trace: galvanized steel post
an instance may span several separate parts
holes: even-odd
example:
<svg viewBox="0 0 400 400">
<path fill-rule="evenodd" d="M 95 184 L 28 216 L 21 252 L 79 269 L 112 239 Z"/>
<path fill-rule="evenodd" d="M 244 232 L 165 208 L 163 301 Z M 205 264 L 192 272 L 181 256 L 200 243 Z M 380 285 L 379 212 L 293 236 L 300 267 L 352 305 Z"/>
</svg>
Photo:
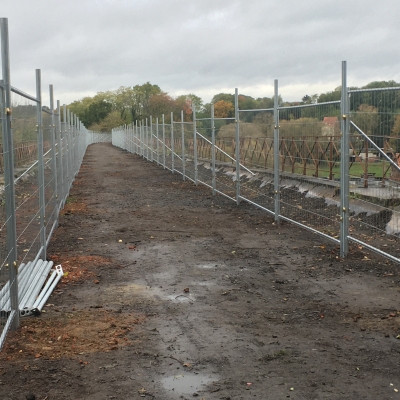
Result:
<svg viewBox="0 0 400 400">
<path fill-rule="evenodd" d="M 212 145 L 211 149 L 212 167 L 211 172 L 212 170 L 212 193 L 214 197 L 216 194 L 216 182 L 215 161 L 215 130 L 214 109 L 214 104 L 211 104 L 211 131 Z"/>
<path fill-rule="evenodd" d="M 144 121 L 143 118 L 140 122 L 141 140 L 141 147 L 142 151 L 141 152 L 142 158 L 145 158 L 145 149 L 144 132 Z"/>
<path fill-rule="evenodd" d="M 181 123 L 182 147 L 182 173 L 183 179 L 185 182 L 185 144 L 184 125 L 184 113 L 182 109 L 181 111 Z"/>
<path fill-rule="evenodd" d="M 240 138 L 239 121 L 239 117 L 238 94 L 238 88 L 235 88 L 235 124 L 236 132 L 235 136 L 236 146 L 235 150 L 236 150 L 235 154 L 236 160 L 236 202 L 238 206 L 240 202 Z"/>
<path fill-rule="evenodd" d="M 278 91 L 278 81 L 276 78 L 274 81 L 274 204 L 275 220 L 279 225 L 280 219 L 280 189 L 279 184 L 280 180 L 279 163 L 280 159 L 279 154 L 279 105 L 278 100 L 279 96 Z"/>
<path fill-rule="evenodd" d="M 157 116 L 156 121 L 156 154 L 156 160 L 158 165 L 160 164 L 159 159 L 159 121 Z"/>
<path fill-rule="evenodd" d="M 44 144 L 43 139 L 42 111 L 41 83 L 41 70 L 36 68 L 36 96 L 38 100 L 37 109 L 37 124 L 38 136 L 37 140 L 38 150 L 38 182 L 39 186 L 38 190 L 39 196 L 39 208 L 40 228 L 40 232 L 39 236 L 40 240 L 40 245 L 42 248 L 42 258 L 46 261 L 46 236 L 45 213 L 45 200 L 44 167 L 44 159 L 43 148 Z"/>
<path fill-rule="evenodd" d="M 66 167 L 66 171 L 63 188 L 63 203 L 64 205 L 67 197 L 68 189 L 68 181 L 70 165 L 69 156 L 68 130 L 67 119 L 67 108 L 65 104 L 63 106 L 63 144 L 65 159 Z"/>
<path fill-rule="evenodd" d="M 166 115 L 162 114 L 162 125 L 163 143 L 163 166 L 165 170 L 166 164 L 166 152 L 165 135 L 165 116 Z"/>
<path fill-rule="evenodd" d="M 194 167 L 194 179 L 195 185 L 198 185 L 198 168 L 197 149 L 197 135 L 196 116 L 196 109 L 195 104 L 192 104 L 193 118 L 193 147 Z"/>
<path fill-rule="evenodd" d="M 172 156 L 171 165 L 172 173 L 174 173 L 174 136 L 173 119 L 173 113 L 172 111 L 170 115 L 171 121 L 171 153 L 172 151 L 171 158 Z"/>
<path fill-rule="evenodd" d="M 55 131 L 56 130 L 54 110 L 54 96 L 53 85 L 50 85 L 49 88 L 50 101 L 51 119 L 51 125 L 50 129 L 51 143 L 52 161 L 51 166 L 52 164 L 53 188 L 53 193 L 54 215 L 54 222 L 58 225 L 58 184 L 57 175 L 56 154 Z"/>
<path fill-rule="evenodd" d="M 2 132 L 4 165 L 4 182 L 6 218 L 7 250 L 7 254 L 6 265 L 8 265 L 10 303 L 11 303 L 11 310 L 14 315 L 11 325 L 11 329 L 16 330 L 19 325 L 19 311 L 18 288 L 17 276 L 18 272 L 17 265 L 17 241 L 15 200 L 14 177 L 14 157 L 13 140 L 11 124 L 12 117 L 11 98 L 10 58 L 9 53 L 8 18 L 0 18 L 0 24 L 1 48 L 2 76 L 4 88 L 1 92 L 4 116 L 2 119 Z"/>
<path fill-rule="evenodd" d="M 146 141 L 146 159 L 149 160 L 149 141 L 148 124 L 148 118 L 146 118 L 145 121 L 145 125 Z"/>
<path fill-rule="evenodd" d="M 341 112 L 342 116 L 341 121 L 341 168 L 340 191 L 340 256 L 343 257 L 347 256 L 348 252 L 349 217 L 349 150 L 350 146 L 349 139 L 349 129 L 350 123 L 348 90 L 347 85 L 347 65 L 346 61 L 342 61 L 342 82 L 341 105 Z"/>
<path fill-rule="evenodd" d="M 153 146 L 154 143 L 153 138 L 153 131 L 152 116 L 150 116 L 150 161 L 152 162 L 154 161 Z"/>
<path fill-rule="evenodd" d="M 59 187 L 58 192 L 59 204 L 59 208 L 58 212 L 61 210 L 63 201 L 63 161 L 61 135 L 61 109 L 60 102 L 61 101 L 57 100 L 57 115 L 58 113 L 57 122 L 57 130 L 56 128 L 57 136 L 57 158 L 58 162 L 59 178 L 58 185 Z"/>
<path fill-rule="evenodd" d="M 140 150 L 138 142 L 138 122 L 136 119 L 135 124 L 135 131 L 134 135 L 135 139 L 135 152 L 138 156 L 139 154 L 139 150 Z"/>
</svg>

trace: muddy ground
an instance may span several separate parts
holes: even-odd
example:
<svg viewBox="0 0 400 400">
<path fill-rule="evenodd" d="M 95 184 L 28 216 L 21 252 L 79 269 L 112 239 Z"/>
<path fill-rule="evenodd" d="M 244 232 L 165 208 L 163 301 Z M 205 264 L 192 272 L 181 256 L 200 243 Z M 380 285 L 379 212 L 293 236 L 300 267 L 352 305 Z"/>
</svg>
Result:
<svg viewBox="0 0 400 400">
<path fill-rule="evenodd" d="M 222 196 L 212 197 L 209 189 L 194 185 L 147 161 L 106 144 L 97 144 L 89 147 L 50 246 L 48 257 L 63 266 L 65 274 L 41 316 L 22 319 L 20 330 L 10 335 L 0 357 L 0 399 L 7 399 L 180 399 L 400 399 L 400 346 L 399 267 L 357 247 L 352 247 L 350 256 L 344 261 L 339 259 L 337 247 L 313 234 L 286 223 L 277 226 L 271 216 L 246 204 L 237 205 Z"/>
</svg>

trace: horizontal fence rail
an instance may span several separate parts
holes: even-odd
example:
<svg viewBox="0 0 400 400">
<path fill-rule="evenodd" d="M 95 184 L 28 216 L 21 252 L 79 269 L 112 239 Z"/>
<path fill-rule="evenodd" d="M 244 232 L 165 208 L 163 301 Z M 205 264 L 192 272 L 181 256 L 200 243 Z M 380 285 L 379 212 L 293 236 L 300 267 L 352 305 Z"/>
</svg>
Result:
<svg viewBox="0 0 400 400">
<path fill-rule="evenodd" d="M 26 293 L 32 296 L 40 291 L 44 283 L 43 279 L 39 279 L 42 274 L 40 267 L 46 258 L 47 247 L 57 224 L 60 211 L 63 207 L 88 145 L 99 142 L 111 142 L 111 134 L 101 134 L 87 130 L 75 115 L 69 112 L 66 106 L 61 106 L 59 101 L 55 104 L 52 84 L 49 89 L 50 106 L 43 106 L 41 88 L 41 71 L 36 69 L 36 95 L 28 94 L 10 85 L 9 51 L 8 46 L 8 22 L 3 17 L 0 21 L 1 56 L 0 103 L 1 134 L 0 149 L 0 350 L 3 345 L 9 329 L 16 329 L 19 325 L 20 316 L 29 314 L 26 310 Z M 61 269 L 56 269 L 51 276 L 60 275 Z"/>
<path fill-rule="evenodd" d="M 353 91 L 346 88 L 347 65 L 342 63 L 342 100 L 285 107 L 275 102 L 274 108 L 258 110 L 239 110 L 236 89 L 235 118 L 215 118 L 212 106 L 209 118 L 197 119 L 195 106 L 189 123 L 187 115 L 163 115 L 112 130 L 112 144 L 138 155 L 195 183 L 209 187 L 213 194 L 222 195 L 237 203 L 245 201 L 273 215 L 277 223 L 287 221 L 309 230 L 339 245 L 338 256 L 346 257 L 350 241 L 393 261 L 400 262 L 400 141 L 400 87 Z M 275 81 L 274 98 L 278 99 L 278 82 Z"/>
</svg>

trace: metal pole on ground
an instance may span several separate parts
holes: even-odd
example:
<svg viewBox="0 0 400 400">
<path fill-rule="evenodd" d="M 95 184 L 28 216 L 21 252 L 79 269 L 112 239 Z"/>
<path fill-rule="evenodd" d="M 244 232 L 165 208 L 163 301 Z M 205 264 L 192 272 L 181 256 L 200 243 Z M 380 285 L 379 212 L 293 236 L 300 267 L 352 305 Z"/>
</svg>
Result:
<svg viewBox="0 0 400 400">
<path fill-rule="evenodd" d="M 214 197 L 216 194 L 216 181 L 215 160 L 215 130 L 214 109 L 214 104 L 211 104 L 211 124 L 212 144 L 211 150 L 212 166 L 212 193 Z"/>
<path fill-rule="evenodd" d="M 345 257 L 348 253 L 349 216 L 349 135 L 349 127 L 350 121 L 347 82 L 347 65 L 346 61 L 342 61 L 342 83 L 341 106 L 341 115 L 342 113 L 341 126 L 342 133 L 341 140 L 341 168 L 340 191 L 340 239 L 340 256 Z"/>
<path fill-rule="evenodd" d="M 6 218 L 6 237 L 7 254 L 6 265 L 8 266 L 9 286 L 11 309 L 14 313 L 14 317 L 11 323 L 11 329 L 16 330 L 19 325 L 19 311 L 18 288 L 17 276 L 18 272 L 17 267 L 17 244 L 16 221 L 15 196 L 14 179 L 14 157 L 13 140 L 11 124 L 11 113 L 12 115 L 11 102 L 10 59 L 9 54 L 8 18 L 0 18 L 1 49 L 2 75 L 4 88 L 1 92 L 4 115 L 2 119 L 2 132 L 4 164 L 4 182 Z"/>
<path fill-rule="evenodd" d="M 185 180 L 185 144 L 184 125 L 184 113 L 182 109 L 181 111 L 181 126 L 182 144 L 182 172 L 183 180 Z"/>
<path fill-rule="evenodd" d="M 197 135 L 196 116 L 196 108 L 194 104 L 192 105 L 193 115 L 193 147 L 194 167 L 194 178 L 195 184 L 197 187 L 198 183 L 198 168 L 197 149 Z"/>
<path fill-rule="evenodd" d="M 235 154 L 236 160 L 236 202 L 238 206 L 240 203 L 240 141 L 239 118 L 238 95 L 238 88 L 235 88 L 235 124 L 236 132 L 235 136 L 236 146 L 235 151 L 236 149 L 236 156 Z"/>
<path fill-rule="evenodd" d="M 279 153 L 279 106 L 278 99 L 279 101 L 278 85 L 278 81 L 276 78 L 274 81 L 274 204 L 275 220 L 279 225 L 280 219 L 280 189 L 279 184 L 280 180 L 279 171 L 279 164 L 280 160 Z"/>
<path fill-rule="evenodd" d="M 38 137 L 37 141 L 38 149 L 38 182 L 39 186 L 38 190 L 39 194 L 39 207 L 40 229 L 40 245 L 42 248 L 42 256 L 43 260 L 46 260 L 46 238 L 45 215 L 45 203 L 44 170 L 43 137 L 42 114 L 41 80 L 41 70 L 36 68 L 36 96 L 38 100 L 37 109 L 37 123 Z"/>
</svg>

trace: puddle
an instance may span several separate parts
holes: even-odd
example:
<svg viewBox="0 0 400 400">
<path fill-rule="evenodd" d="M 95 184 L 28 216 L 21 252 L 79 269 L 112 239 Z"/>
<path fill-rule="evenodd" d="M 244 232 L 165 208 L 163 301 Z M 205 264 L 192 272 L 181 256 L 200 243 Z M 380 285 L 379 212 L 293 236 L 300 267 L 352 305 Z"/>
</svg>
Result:
<svg viewBox="0 0 400 400">
<path fill-rule="evenodd" d="M 214 264 L 207 264 L 205 265 L 201 265 L 197 266 L 198 268 L 207 269 L 212 269 L 218 267 L 218 265 Z"/>
<path fill-rule="evenodd" d="M 169 295 L 168 294 L 167 299 L 174 301 L 191 303 L 195 301 L 195 299 L 190 295 L 181 295 L 177 294 L 179 295 Z"/>
<path fill-rule="evenodd" d="M 181 374 L 167 377 L 162 379 L 162 383 L 165 389 L 173 392 L 177 395 L 192 395 L 196 392 L 200 390 L 202 386 L 217 380 L 200 374 L 188 373 Z"/>
</svg>

